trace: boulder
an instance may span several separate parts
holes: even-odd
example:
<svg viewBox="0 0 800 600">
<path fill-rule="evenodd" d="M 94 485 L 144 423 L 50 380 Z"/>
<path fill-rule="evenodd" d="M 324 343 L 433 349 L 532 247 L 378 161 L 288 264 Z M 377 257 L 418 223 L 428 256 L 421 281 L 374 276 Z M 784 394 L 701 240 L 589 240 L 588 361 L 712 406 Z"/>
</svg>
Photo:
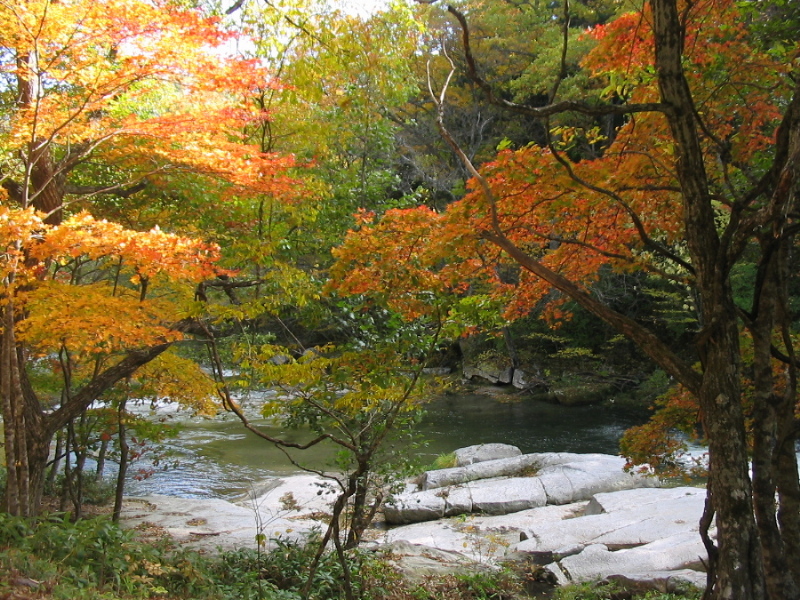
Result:
<svg viewBox="0 0 800 600">
<path fill-rule="evenodd" d="M 457 467 L 427 471 L 421 476 L 421 489 L 427 490 L 461 484 L 471 481 L 482 479 L 513 476 L 526 471 L 538 469 L 539 461 L 537 454 L 520 455 L 505 458 L 501 458 L 493 460 L 487 460 Z"/>
<path fill-rule="evenodd" d="M 492 514 L 504 514 L 548 504 L 566 504 L 586 500 L 599 493 L 646 486 L 650 487 L 659 485 L 658 479 L 624 472 L 625 460 L 620 457 L 600 454 L 541 453 L 521 455 L 472 463 L 462 467 L 428 471 L 421 476 L 420 490 L 396 494 L 385 504 L 384 513 L 389 524 L 409 523 L 440 518 L 458 513 L 481 512 Z M 473 482 L 490 482 L 477 484 Z"/>
<path fill-rule="evenodd" d="M 420 492 L 406 493 L 393 496 L 383 507 L 385 521 L 390 524 L 399 524 L 435 520 L 444 517 L 446 505 L 444 495 L 434 490 L 427 490 Z"/>
<path fill-rule="evenodd" d="M 636 489 L 596 495 L 586 506 L 584 516 L 564 521 L 538 524 L 534 527 L 523 528 L 520 543 L 515 546 L 515 551 L 533 556 L 536 562 L 549 561 L 580 552 L 586 546 L 599 544 L 613 548 L 621 548 L 644 545 L 668 537 L 689 533 L 699 540 L 699 520 L 704 508 L 705 491 L 697 488 L 683 488 L 667 489 Z"/>
<path fill-rule="evenodd" d="M 533 376 L 521 369 L 518 368 L 514 370 L 511 383 L 513 387 L 522 390 L 529 390 L 538 386 L 542 387 L 546 387 L 546 382 L 541 377 Z"/>
<path fill-rule="evenodd" d="M 637 547 L 613 551 L 603 544 L 591 544 L 578 554 L 564 558 L 559 562 L 561 570 L 567 573 L 572 582 L 581 582 L 601 579 L 613 574 L 661 572 L 688 569 L 697 571 L 702 568 L 707 556 L 704 545 L 696 532 L 685 532 L 680 534 L 671 536 Z"/>
<path fill-rule="evenodd" d="M 457 467 L 462 467 L 476 463 L 518 456 L 522 454 L 521 450 L 517 447 L 512 445 L 500 443 L 487 443 L 458 449 L 454 452 Z"/>
</svg>

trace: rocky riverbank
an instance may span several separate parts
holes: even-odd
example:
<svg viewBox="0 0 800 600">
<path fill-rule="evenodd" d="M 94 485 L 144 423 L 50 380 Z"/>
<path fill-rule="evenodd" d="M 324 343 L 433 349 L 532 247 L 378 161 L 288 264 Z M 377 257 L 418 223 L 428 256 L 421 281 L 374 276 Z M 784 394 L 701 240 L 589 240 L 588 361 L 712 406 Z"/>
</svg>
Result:
<svg viewBox="0 0 800 600">
<path fill-rule="evenodd" d="M 515 447 L 489 444 L 458 451 L 458 467 L 424 473 L 386 504 L 385 519 L 370 530 L 367 548 L 387 553 L 409 577 L 456 569 L 491 568 L 508 560 L 527 564 L 543 579 L 559 584 L 599 579 L 618 579 L 669 592 L 688 583 L 702 588 L 706 580 L 702 568 L 706 555 L 697 530 L 706 491 L 693 487 L 661 488 L 656 478 L 625 473 L 621 457 L 598 454 L 543 453 L 522 455 Z M 203 549 L 254 547 L 258 533 L 270 539 L 302 540 L 311 530 L 322 528 L 336 491 L 330 482 L 309 474 L 275 478 L 239 502 L 152 496 L 128 499 L 122 518 L 127 527 L 147 524 L 163 529 L 181 543 Z"/>
</svg>

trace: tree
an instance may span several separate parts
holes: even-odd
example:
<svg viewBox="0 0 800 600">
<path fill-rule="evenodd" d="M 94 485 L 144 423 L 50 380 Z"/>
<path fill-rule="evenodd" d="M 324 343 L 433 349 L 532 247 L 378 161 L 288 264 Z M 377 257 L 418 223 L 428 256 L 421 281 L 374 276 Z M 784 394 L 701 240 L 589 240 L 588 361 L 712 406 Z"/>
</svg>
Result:
<svg viewBox="0 0 800 600">
<path fill-rule="evenodd" d="M 425 208 L 393 213 L 351 235 L 341 252 L 343 287 L 385 295 L 414 311 L 425 310 L 425 302 L 409 303 L 430 286 L 459 292 L 467 282 L 479 281 L 505 302 L 508 319 L 527 313 L 554 288 L 625 335 L 698 400 L 699 417 L 709 448 L 708 498 L 700 529 L 709 554 L 708 599 L 798 598 L 800 581 L 800 493 L 795 446 L 798 435 L 796 325 L 788 295 L 797 226 L 798 167 L 800 156 L 800 79 L 796 70 L 797 44 L 762 51 L 735 3 L 723 0 L 684 4 L 673 0 L 655 0 L 588 33 L 600 42 L 583 63 L 606 85 L 607 103 L 562 100 L 555 92 L 544 107 L 504 99 L 481 75 L 465 15 L 450 7 L 462 31 L 467 74 L 493 102 L 507 110 L 543 119 L 570 111 L 597 116 L 625 116 L 603 156 L 575 162 L 566 154 L 576 137 L 598 134 L 564 126 L 551 131 L 545 146 L 502 152 L 479 173 L 445 126 L 447 81 L 435 93 L 441 133 L 474 177 L 468 195 L 439 215 Z M 691 290 L 697 305 L 699 331 L 695 341 L 699 365 L 662 340 L 657 332 L 613 310 L 589 291 L 602 266 L 622 271 L 645 270 Z M 731 276 L 745 255 L 758 266 L 750 297 L 744 306 L 735 303 Z M 716 541 L 708 535 L 712 517 L 716 517 Z M 516 276 L 500 276 L 515 266 Z"/>
<path fill-rule="evenodd" d="M 257 132 L 258 137 L 271 148 L 294 153 L 313 162 L 305 173 L 315 178 L 318 201 L 315 227 L 301 241 L 307 248 L 319 245 L 317 258 L 324 259 L 331 245 L 339 243 L 342 235 L 352 223 L 351 216 L 356 209 L 385 210 L 395 201 L 398 184 L 395 169 L 396 152 L 392 144 L 396 125 L 388 116 L 416 90 L 415 79 L 410 73 L 409 64 L 416 47 L 419 31 L 408 10 L 399 9 L 379 12 L 363 18 L 330 7 L 324 2 L 309 2 L 273 3 L 266 7 L 254 2 L 242 3 L 242 19 L 259 30 L 255 55 L 273 62 L 286 87 L 270 91 L 259 100 L 276 114 L 266 129 Z"/>
<path fill-rule="evenodd" d="M 444 116 L 445 125 L 459 141 L 466 155 L 478 166 L 492 159 L 498 147 L 521 147 L 529 143 L 546 144 L 547 126 L 544 119 L 508 111 L 488 101 L 482 90 L 470 79 L 458 47 L 460 43 L 459 24 L 442 11 L 421 9 L 419 17 L 426 23 L 421 49 L 411 58 L 420 89 L 417 95 L 392 114 L 398 124 L 397 145 L 401 155 L 400 176 L 404 191 L 417 191 L 432 208 L 440 209 L 461 194 L 469 172 L 452 153 L 435 128 L 436 109 L 427 92 L 426 72 L 438 77 L 448 74 L 450 59 L 458 65 L 448 87 L 448 109 Z M 602 87 L 580 65 L 581 59 L 597 41 L 582 34 L 586 27 L 605 23 L 619 9 L 618 5 L 601 0 L 596 2 L 570 2 L 567 14 L 560 3 L 522 2 L 485 2 L 465 0 L 453 4 L 470 20 L 472 49 L 479 58 L 482 77 L 491 82 L 495 96 L 514 102 L 535 106 L 546 105 L 549 97 L 556 89 L 561 99 L 587 99 L 599 97 Z M 601 128 L 607 137 L 613 135 L 614 117 L 568 114 L 551 118 L 550 127 L 565 124 Z M 571 149 L 571 155 L 595 156 L 605 144 L 584 142 Z M 560 71 L 564 73 L 555 89 L 550 75 Z M 563 55 L 560 41 L 568 36 L 569 42 Z"/>
<path fill-rule="evenodd" d="M 4 80 L 0 98 L 3 119 L 0 140 L 2 155 L 2 349 L 0 380 L 8 473 L 5 508 L 13 514 L 35 514 L 38 509 L 48 451 L 53 435 L 93 402 L 186 336 L 198 311 L 191 285 L 228 274 L 214 265 L 219 256 L 218 246 L 159 229 L 169 215 L 184 215 L 212 199 L 220 204 L 257 193 L 288 194 L 293 181 L 283 174 L 293 161 L 242 143 L 244 128 L 270 116 L 247 100 L 261 88 L 277 85 L 257 62 L 233 58 L 226 49 L 233 37 L 219 26 L 218 20 L 168 2 L 26 0 L 22 2 L 0 2 L 0 59 Z M 49 403 L 31 377 L 33 367 L 53 364 L 61 381 L 61 390 Z M 146 224 L 136 219 L 147 199 L 161 207 L 148 213 L 157 222 Z M 175 220 L 183 234 L 198 234 L 196 220 Z M 91 217 L 88 211 L 128 222 L 129 227 Z M 169 196 L 168 189 L 180 189 L 181 195 Z"/>
<path fill-rule="evenodd" d="M 295 466 L 327 480 L 336 496 L 326 530 L 322 536 L 302 590 L 303 598 L 310 597 L 318 566 L 329 544 L 333 544 L 344 573 L 344 586 L 348 600 L 355 598 L 349 551 L 355 549 L 389 493 L 399 486 L 410 462 L 407 451 L 428 387 L 421 377 L 426 358 L 437 346 L 439 329 L 426 323 L 405 323 L 394 315 L 384 313 L 386 319 L 379 328 L 384 331 L 377 341 L 367 334 L 347 347 L 324 346 L 310 349 L 293 359 L 291 349 L 271 344 L 238 344 L 233 352 L 238 369 L 236 381 L 227 382 L 217 346 L 212 342 L 209 347 L 224 407 L 236 415 L 247 429 L 284 452 Z M 262 416 L 282 421 L 289 428 L 305 428 L 306 441 L 294 441 L 275 437 L 252 422 L 246 413 L 247 393 L 254 389 L 268 389 L 275 393 L 258 407 Z M 304 450 L 323 444 L 335 458 L 334 471 L 328 472 L 304 467 L 299 456 L 291 454 L 291 450 Z M 235 398 L 232 390 L 243 386 L 244 398 Z"/>
</svg>

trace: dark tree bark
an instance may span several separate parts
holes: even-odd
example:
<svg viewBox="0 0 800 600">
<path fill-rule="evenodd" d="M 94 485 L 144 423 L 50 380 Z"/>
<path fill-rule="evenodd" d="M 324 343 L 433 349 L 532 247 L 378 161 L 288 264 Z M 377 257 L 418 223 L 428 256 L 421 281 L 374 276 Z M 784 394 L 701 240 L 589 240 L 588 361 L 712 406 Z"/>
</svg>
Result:
<svg viewBox="0 0 800 600">
<path fill-rule="evenodd" d="M 29 386 L 19 384 L 19 374 L 25 379 L 24 371 L 18 361 L 19 353 L 6 347 L 13 342 L 13 328 L 5 327 L 2 336 L 2 368 L 0 372 L 0 387 L 5 415 L 12 415 L 11 419 L 5 416 L 6 458 L 8 469 L 8 479 L 6 488 L 5 511 L 15 515 L 32 516 L 38 513 L 44 482 L 50 446 L 54 435 L 119 381 L 131 376 L 138 368 L 154 359 L 170 347 L 169 343 L 145 349 L 130 352 L 116 364 L 100 372 L 84 386 L 75 392 L 53 413 L 45 413 Z M 23 388 L 28 388 L 27 393 L 23 393 Z"/>
<path fill-rule="evenodd" d="M 113 522 L 118 522 L 120 518 L 123 504 L 125 483 L 129 462 L 130 453 L 127 438 L 127 429 L 125 421 L 125 413 L 127 400 L 123 398 L 117 410 L 118 434 L 118 440 L 120 448 L 119 470 L 118 471 L 115 492 L 115 499 L 112 516 Z"/>
<path fill-rule="evenodd" d="M 652 5 L 656 54 L 655 59 L 660 93 L 677 154 L 675 164 L 684 204 L 685 236 L 695 271 L 696 285 L 701 304 L 703 327 L 698 348 L 703 364 L 703 381 L 698 394 L 703 424 L 709 444 L 709 490 L 717 521 L 717 543 L 719 547 L 716 583 L 706 596 L 721 599 L 765 598 L 763 561 L 753 510 L 742 399 L 738 318 L 730 282 L 731 264 L 719 237 L 710 195 L 694 102 L 682 65 L 684 30 L 675 0 L 653 0 Z"/>
</svg>

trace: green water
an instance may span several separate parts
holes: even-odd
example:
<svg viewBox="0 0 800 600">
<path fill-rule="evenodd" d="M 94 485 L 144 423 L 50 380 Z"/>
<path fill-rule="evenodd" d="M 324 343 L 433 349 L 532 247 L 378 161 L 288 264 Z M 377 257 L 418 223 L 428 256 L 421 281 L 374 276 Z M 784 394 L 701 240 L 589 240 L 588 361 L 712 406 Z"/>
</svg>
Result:
<svg viewBox="0 0 800 600">
<path fill-rule="evenodd" d="M 601 406 L 565 407 L 534 401 L 482 395 L 445 396 L 431 403 L 420 427 L 420 437 L 428 443 L 424 447 L 402 449 L 416 455 L 421 463 L 428 464 L 438 455 L 448 453 L 460 447 L 481 443 L 500 442 L 516 445 L 524 452 L 597 452 L 618 454 L 618 439 L 627 428 L 642 423 L 646 417 L 640 412 Z M 134 495 L 154 493 L 193 497 L 213 497 L 234 498 L 244 495 L 257 483 L 269 477 L 299 470 L 280 450 L 246 430 L 231 416 L 211 420 L 195 419 L 184 420 L 181 435 L 170 443 L 170 456 L 155 465 L 155 474 L 147 479 L 133 482 L 127 493 Z M 330 444 L 324 443 L 309 450 L 292 452 L 295 459 L 305 465 L 322 469 L 329 468 L 334 450 Z M 307 433 L 283 430 L 263 421 L 259 424 L 273 436 L 299 441 L 310 438 Z M 135 468 L 151 466 L 143 462 Z"/>
</svg>

